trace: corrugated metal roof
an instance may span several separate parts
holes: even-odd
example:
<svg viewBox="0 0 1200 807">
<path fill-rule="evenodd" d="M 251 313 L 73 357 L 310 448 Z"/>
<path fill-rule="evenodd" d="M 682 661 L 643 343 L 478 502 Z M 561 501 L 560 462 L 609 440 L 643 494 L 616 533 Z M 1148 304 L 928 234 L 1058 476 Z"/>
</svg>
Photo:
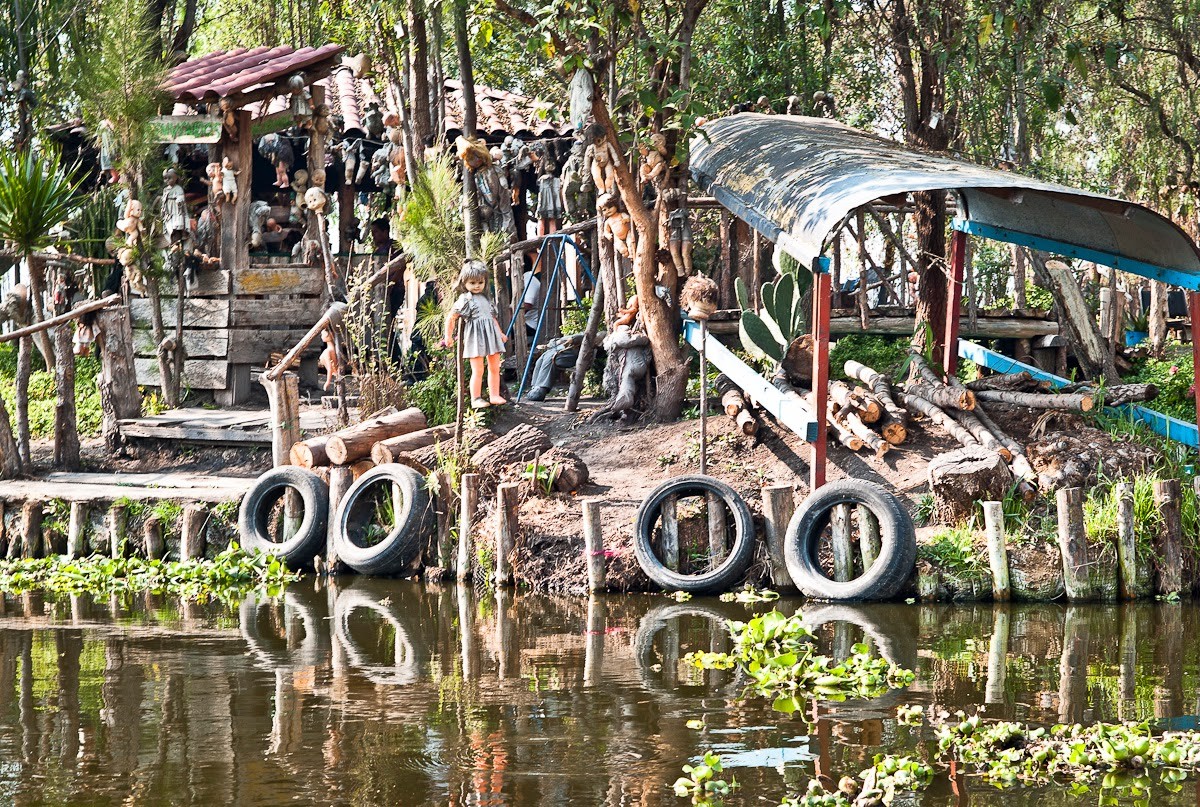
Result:
<svg viewBox="0 0 1200 807">
<path fill-rule="evenodd" d="M 525 96 L 484 86 L 476 85 L 475 92 L 478 131 L 484 136 L 499 137 L 511 134 L 535 138 L 565 136 L 572 132 L 572 125 L 561 117 L 559 111 Z M 445 81 L 446 135 L 449 140 L 462 132 L 463 120 L 461 81 L 449 79 Z"/>
<path fill-rule="evenodd" d="M 213 101 L 245 91 L 258 85 L 276 82 L 304 69 L 340 55 L 345 48 L 339 45 L 327 44 L 317 48 L 307 47 L 296 49 L 289 46 L 244 48 L 216 52 L 184 62 L 171 70 L 163 87 L 178 102 L 192 104 L 207 101 Z"/>
<path fill-rule="evenodd" d="M 1016 174 L 920 152 L 827 119 L 746 113 L 711 121 L 693 142 L 690 157 L 691 172 L 701 188 L 806 265 L 825 251 L 830 233 L 846 215 L 877 198 L 932 189 L 957 193 L 960 228 L 1003 240 L 1037 246 L 1042 241 L 1078 247 L 1072 254 L 1112 265 L 1105 257 L 1118 256 L 1129 259 L 1118 268 L 1196 288 L 1200 287 L 1200 254 L 1187 234 L 1163 216 L 1141 205 Z"/>
</svg>

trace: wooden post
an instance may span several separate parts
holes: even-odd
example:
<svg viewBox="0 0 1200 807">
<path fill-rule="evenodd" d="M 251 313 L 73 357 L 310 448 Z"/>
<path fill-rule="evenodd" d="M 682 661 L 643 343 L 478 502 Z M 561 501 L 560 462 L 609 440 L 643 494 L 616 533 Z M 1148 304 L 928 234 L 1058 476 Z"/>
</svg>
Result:
<svg viewBox="0 0 1200 807">
<path fill-rule="evenodd" d="M 1190 291 L 1188 296 L 1191 333 L 1191 339 L 1194 367 L 1200 367 L 1200 292 Z M 1195 395 L 1196 422 L 1200 425 L 1200 395 Z"/>
<path fill-rule="evenodd" d="M 478 474 L 469 473 L 463 475 L 461 482 L 459 526 L 459 538 L 456 571 L 456 578 L 459 582 L 463 582 L 470 576 L 472 540 L 471 530 L 473 521 L 478 505 L 480 478 Z"/>
<path fill-rule="evenodd" d="M 665 497 L 660 507 L 661 530 L 660 547 L 663 564 L 672 571 L 678 571 L 679 565 L 679 538 L 677 512 L 677 497 L 673 495 Z"/>
<path fill-rule="evenodd" d="M 510 253 L 509 269 L 511 281 L 514 318 L 512 340 L 514 347 L 515 367 L 524 368 L 528 353 L 528 348 L 523 306 L 524 302 L 524 256 L 522 252 L 514 251 Z"/>
<path fill-rule="evenodd" d="M 1118 685 L 1118 718 L 1122 720 L 1131 719 L 1130 709 L 1136 697 L 1137 663 L 1137 614 L 1134 606 L 1126 605 L 1121 608 L 1121 631 L 1118 647 L 1119 662 Z"/>
<path fill-rule="evenodd" d="M 829 371 L 829 338 L 831 282 L 828 259 L 822 256 L 815 262 L 813 275 L 812 322 L 813 349 L 812 354 L 812 398 L 814 415 L 817 421 L 817 434 L 812 446 L 812 456 L 810 464 L 810 492 L 822 487 L 826 480 L 826 460 L 828 436 L 827 410 Z"/>
<path fill-rule="evenodd" d="M 107 517 L 110 557 L 115 559 L 126 556 L 127 544 L 126 534 L 127 530 L 127 509 L 122 505 L 113 504 L 108 510 Z"/>
<path fill-rule="evenodd" d="M 1180 484 L 1178 479 L 1157 480 L 1154 484 L 1154 498 L 1162 519 L 1162 528 L 1157 547 L 1157 593 L 1161 595 L 1179 594 L 1182 590 L 1182 548 L 1181 543 Z"/>
<path fill-rule="evenodd" d="M 134 361 L 133 339 L 128 306 L 119 306 L 102 311 L 97 316 L 97 343 L 101 360 L 101 371 L 97 379 L 102 411 L 102 434 L 110 450 L 115 450 L 119 444 L 119 420 L 139 417 L 141 404 L 141 396 L 137 388 Z"/>
<path fill-rule="evenodd" d="M 995 607 L 993 611 L 993 632 L 988 650 L 988 663 L 985 693 L 985 704 L 1003 703 L 1006 689 L 1006 662 L 1009 644 L 1009 613 L 1005 607 Z"/>
<path fill-rule="evenodd" d="M 600 324 L 603 320 L 605 295 L 605 288 L 603 282 L 597 282 L 593 291 L 592 306 L 568 391 L 564 409 L 569 413 L 578 410 L 578 404 L 586 379 L 587 372 L 592 365 L 595 352 L 595 346 Z"/>
<path fill-rule="evenodd" d="M 337 515 L 340 505 L 353 481 L 353 473 L 350 466 L 340 465 L 330 466 L 329 485 L 329 516 L 325 546 L 324 568 L 327 573 L 335 574 L 339 560 L 337 552 L 337 535 L 340 521 Z"/>
<path fill-rule="evenodd" d="M 793 588 L 794 584 L 787 570 L 784 555 L 784 550 L 787 528 L 795 509 L 794 491 L 791 485 L 776 485 L 763 488 L 762 499 L 766 543 L 768 551 L 772 584 L 778 588 Z"/>
<path fill-rule="evenodd" d="M 32 559 L 42 555 L 42 527 L 44 502 L 37 500 L 28 500 L 23 504 L 21 513 L 22 535 L 22 559 Z"/>
<path fill-rule="evenodd" d="M 857 505 L 860 549 L 864 574 L 868 571 L 877 559 L 882 549 L 881 545 L 880 528 L 878 520 L 872 511 L 865 505 Z"/>
<path fill-rule="evenodd" d="M 264 374 L 260 380 L 266 390 L 270 409 L 273 463 L 275 467 L 289 464 L 292 445 L 300 441 L 298 376 L 290 372 L 285 372 L 273 380 Z"/>
<path fill-rule="evenodd" d="M 512 585 L 513 577 L 511 565 L 511 555 L 519 529 L 519 486 L 513 482 L 499 485 L 497 492 L 496 517 L 496 544 L 495 548 L 496 558 L 495 583 L 497 587 Z"/>
<path fill-rule="evenodd" d="M 205 557 L 206 550 L 205 527 L 207 523 L 207 512 L 205 506 L 199 503 L 193 503 L 185 506 L 183 516 L 183 522 L 181 538 L 180 555 L 183 560 L 199 560 Z"/>
<path fill-rule="evenodd" d="M 958 341 L 963 281 L 966 255 L 967 234 L 960 230 L 955 230 L 952 237 L 949 284 L 947 291 L 945 330 L 946 345 L 945 343 L 942 365 L 947 379 L 953 378 L 957 372 L 958 350 Z"/>
<path fill-rule="evenodd" d="M 222 157 L 229 157 L 237 174 L 237 194 L 235 203 L 226 201 L 221 212 L 220 245 L 221 269 L 236 274 L 249 271 L 249 212 L 252 201 L 253 146 L 252 115 L 250 109 L 238 109 L 237 114 L 237 140 L 232 142 L 227 132 L 223 132 L 219 147 Z M 231 364 L 227 371 L 227 388 L 218 395 L 219 403 L 237 404 L 250 391 L 241 383 L 236 382 L 236 370 Z M 313 143 L 310 139 L 309 157 L 312 161 Z M 323 153 L 318 167 L 323 168 Z"/>
<path fill-rule="evenodd" d="M 835 505 L 831 513 L 832 550 L 834 579 L 837 582 L 848 582 L 854 578 L 853 545 L 851 535 L 850 509 L 848 505 Z"/>
<path fill-rule="evenodd" d="M 1065 591 L 1069 600 L 1085 600 L 1092 596 L 1092 588 L 1090 583 L 1088 549 L 1083 519 L 1083 500 L 1081 488 L 1072 487 L 1057 490 L 1058 541 L 1062 558 Z"/>
<path fill-rule="evenodd" d="M 67 558 L 71 559 L 83 557 L 88 554 L 86 543 L 87 539 L 88 507 L 87 503 L 76 501 L 71 503 L 69 520 L 68 535 Z"/>
<path fill-rule="evenodd" d="M 720 496 L 710 493 L 707 497 L 707 519 L 708 523 L 710 555 L 714 566 L 718 566 L 724 562 L 728 553 L 727 528 L 727 516 L 724 501 Z"/>
<path fill-rule="evenodd" d="M 585 552 L 589 592 L 605 591 L 606 585 L 606 560 L 600 516 L 602 503 L 597 499 L 589 499 L 582 502 L 583 525 Z"/>
<path fill-rule="evenodd" d="M 1133 485 L 1128 482 L 1121 482 L 1115 485 L 1113 494 L 1117 500 L 1117 534 L 1116 538 L 1119 574 L 1119 591 L 1122 599 L 1131 600 L 1138 598 L 1138 574 L 1134 511 Z"/>
<path fill-rule="evenodd" d="M 143 550 L 148 560 L 161 559 L 165 554 L 165 545 L 163 536 L 164 526 L 156 516 L 149 516 L 143 524 Z"/>
<path fill-rule="evenodd" d="M 983 503 L 983 511 L 988 550 L 989 565 L 991 569 L 993 584 L 993 599 L 999 602 L 1007 602 L 1011 596 L 1003 507 L 1002 502 L 988 501 Z"/>
<path fill-rule="evenodd" d="M 588 600 L 588 607 L 584 667 L 583 674 L 584 684 L 594 686 L 600 683 L 602 676 L 602 666 L 605 630 L 605 612 L 604 605 L 600 598 L 593 594 Z"/>
<path fill-rule="evenodd" d="M 1066 609 L 1062 649 L 1060 658 L 1059 701 L 1059 721 L 1068 724 L 1081 721 L 1086 706 L 1087 688 L 1087 666 L 1089 658 L 1089 632 L 1086 619 L 1080 608 L 1072 606 Z"/>
<path fill-rule="evenodd" d="M 451 540 L 454 503 L 454 493 L 448 477 L 443 471 L 435 471 L 438 491 L 437 552 L 438 564 L 448 575 L 454 565 L 454 548 Z"/>
</svg>

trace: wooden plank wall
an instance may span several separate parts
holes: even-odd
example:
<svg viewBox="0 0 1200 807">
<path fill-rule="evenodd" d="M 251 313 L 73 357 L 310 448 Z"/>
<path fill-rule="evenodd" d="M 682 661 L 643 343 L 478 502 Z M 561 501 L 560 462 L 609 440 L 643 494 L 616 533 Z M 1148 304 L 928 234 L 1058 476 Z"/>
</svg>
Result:
<svg viewBox="0 0 1200 807">
<path fill-rule="evenodd" d="M 183 381 L 186 388 L 205 390 L 227 390 L 239 374 L 248 379 L 248 368 L 264 366 L 272 352 L 284 352 L 295 344 L 322 314 L 323 272 L 319 267 L 290 264 L 285 257 L 271 258 L 251 256 L 256 261 L 246 268 L 202 269 L 196 288 L 188 291 L 184 306 L 184 345 L 187 351 Z M 131 305 L 134 325 L 137 383 L 157 387 L 158 377 L 150 319 L 150 300 L 134 299 Z M 173 282 L 163 286 L 164 325 L 170 332 L 176 324 L 176 289 Z"/>
</svg>

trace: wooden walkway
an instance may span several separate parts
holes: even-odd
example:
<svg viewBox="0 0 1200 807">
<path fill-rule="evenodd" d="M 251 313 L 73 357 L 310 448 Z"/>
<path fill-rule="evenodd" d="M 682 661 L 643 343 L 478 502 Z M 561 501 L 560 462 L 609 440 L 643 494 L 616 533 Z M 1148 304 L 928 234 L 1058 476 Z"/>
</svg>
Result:
<svg viewBox="0 0 1200 807">
<path fill-rule="evenodd" d="M 245 446 L 271 446 L 270 417 L 268 410 L 227 410 L 195 408 L 183 408 L 167 411 L 157 415 L 119 421 L 120 434 L 127 439 L 155 439 L 210 444 L 231 444 Z M 300 418 L 301 432 L 308 434 L 320 434 L 336 427 L 336 411 L 314 407 L 302 411 Z"/>
<path fill-rule="evenodd" d="M 211 476 L 193 473 L 141 473 L 131 474 L 111 473 L 55 472 L 36 479 L 0 481 L 0 500 L 9 501 L 61 499 L 67 501 L 109 501 L 125 498 L 138 501 L 147 500 L 174 499 L 216 503 L 240 499 L 256 480 L 252 477 Z"/>
</svg>

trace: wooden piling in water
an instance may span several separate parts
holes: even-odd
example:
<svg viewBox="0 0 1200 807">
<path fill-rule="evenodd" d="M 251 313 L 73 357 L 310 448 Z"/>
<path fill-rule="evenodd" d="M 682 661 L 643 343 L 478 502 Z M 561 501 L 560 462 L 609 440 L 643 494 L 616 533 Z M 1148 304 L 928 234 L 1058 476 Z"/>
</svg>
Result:
<svg viewBox="0 0 1200 807">
<path fill-rule="evenodd" d="M 1088 549 L 1084 527 L 1082 490 L 1076 486 L 1057 490 L 1058 542 L 1062 558 L 1064 586 L 1069 600 L 1085 600 L 1092 598 L 1093 592 L 1090 580 Z"/>
<path fill-rule="evenodd" d="M 837 582 L 848 582 L 854 579 L 854 564 L 853 543 L 851 533 L 851 520 L 849 506 L 844 504 L 835 505 L 831 513 L 831 530 L 832 538 L 831 543 L 834 579 Z"/>
<path fill-rule="evenodd" d="M 447 574 L 452 570 L 454 562 L 454 548 L 451 541 L 454 506 L 454 492 L 447 474 L 441 471 L 435 471 L 435 480 L 437 487 L 437 514 L 436 537 L 437 545 L 436 549 L 438 566 Z"/>
<path fill-rule="evenodd" d="M 606 558 L 604 550 L 603 535 L 600 516 L 602 503 L 597 499 L 590 499 L 582 502 L 584 544 L 585 558 L 588 580 L 588 588 L 590 592 L 604 591 L 606 587 Z"/>
<path fill-rule="evenodd" d="M 1182 546 L 1180 500 L 1180 482 L 1175 479 L 1154 481 L 1154 498 L 1161 517 L 1162 524 L 1156 548 L 1157 594 L 1162 595 L 1179 594 L 1182 590 Z"/>
<path fill-rule="evenodd" d="M 143 552 L 148 560 L 160 559 L 165 555 L 164 528 L 157 516 L 149 516 L 143 524 Z"/>
<path fill-rule="evenodd" d="M 1136 600 L 1139 594 L 1137 557 L 1134 514 L 1133 485 L 1128 482 L 1122 482 L 1115 485 L 1113 494 L 1117 501 L 1117 526 L 1116 545 L 1118 560 L 1120 598 L 1127 600 Z"/>
<path fill-rule="evenodd" d="M 988 550 L 989 565 L 991 569 L 993 585 L 993 599 L 998 602 L 1007 602 L 1011 597 L 1011 592 L 1004 520 L 1003 505 L 997 501 L 983 502 L 983 511 Z"/>
<path fill-rule="evenodd" d="M 1005 606 L 993 608 L 993 631 L 988 650 L 988 664 L 985 691 L 985 704 L 1003 703 L 1005 698 L 1006 684 L 1006 663 L 1009 646 L 1010 624 L 1010 614 Z"/>
<path fill-rule="evenodd" d="M 605 627 L 605 611 L 602 601 L 594 594 L 589 597 L 588 604 L 583 681 L 585 685 L 594 686 L 601 682 Z"/>
<path fill-rule="evenodd" d="M 480 478 L 478 474 L 470 473 L 463 475 L 461 483 L 458 544 L 456 570 L 456 578 L 459 582 L 463 582 L 469 577 L 471 569 L 472 523 L 478 507 L 479 489 Z"/>
<path fill-rule="evenodd" d="M 180 550 L 182 560 L 198 560 L 205 558 L 206 544 L 204 529 L 207 522 L 207 512 L 205 506 L 199 503 L 192 503 L 185 506 L 183 516 Z"/>
<path fill-rule="evenodd" d="M 68 530 L 68 540 L 66 558 L 71 559 L 87 556 L 87 528 L 89 511 L 87 502 L 76 501 L 71 503 Z"/>
<path fill-rule="evenodd" d="M 108 510 L 106 519 L 108 528 L 110 557 L 114 559 L 125 557 L 127 546 L 126 534 L 128 525 L 127 510 L 123 505 L 113 504 Z"/>
<path fill-rule="evenodd" d="M 24 503 L 21 513 L 22 537 L 21 557 L 25 559 L 37 558 L 41 555 L 42 541 L 42 528 L 44 501 L 30 500 Z"/>
<path fill-rule="evenodd" d="M 497 587 L 510 586 L 514 580 L 511 565 L 511 555 L 519 528 L 518 516 L 519 510 L 519 485 L 512 483 L 506 483 L 498 486 L 496 509 L 495 583 Z"/>
<path fill-rule="evenodd" d="M 335 574 L 339 560 L 337 553 L 337 535 L 339 527 L 339 520 L 337 516 L 339 507 L 353 481 L 353 472 L 349 465 L 336 465 L 330 467 L 329 486 L 329 500 L 327 531 L 324 556 L 323 570 L 330 574 Z"/>
<path fill-rule="evenodd" d="M 794 491 L 791 485 L 776 485 L 762 488 L 762 501 L 766 542 L 768 553 L 772 584 L 777 588 L 794 588 L 794 584 L 787 570 L 784 555 L 786 531 L 795 509 Z"/>
<path fill-rule="evenodd" d="M 707 496 L 707 514 L 709 537 L 709 546 L 712 565 L 715 567 L 721 565 L 726 559 L 728 552 L 727 529 L 727 516 L 724 502 L 721 497 L 710 492 Z"/>
<path fill-rule="evenodd" d="M 860 549 L 864 574 L 868 571 L 877 559 L 882 549 L 879 523 L 877 518 L 867 506 L 859 504 L 857 508 L 858 516 Z"/>
<path fill-rule="evenodd" d="M 679 535 L 677 511 L 677 497 L 672 494 L 663 499 L 660 509 L 660 550 L 662 555 L 661 559 L 664 566 L 673 571 L 678 571 L 679 565 Z"/>
</svg>

